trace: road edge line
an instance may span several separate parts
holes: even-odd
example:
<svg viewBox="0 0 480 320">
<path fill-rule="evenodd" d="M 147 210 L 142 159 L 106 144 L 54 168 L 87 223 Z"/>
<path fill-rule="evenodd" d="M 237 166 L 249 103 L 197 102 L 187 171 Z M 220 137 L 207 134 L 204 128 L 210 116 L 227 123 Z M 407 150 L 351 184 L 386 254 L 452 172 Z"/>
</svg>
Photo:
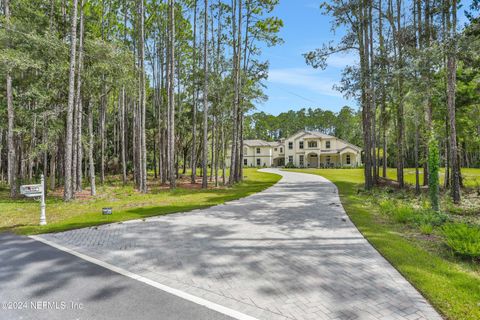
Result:
<svg viewBox="0 0 480 320">
<path fill-rule="evenodd" d="M 146 284 L 171 294 L 183 299 L 205 307 L 238 320 L 258 320 L 258 319 L 240 312 L 207 300 L 168 286 L 129 271 L 100 260 L 81 253 L 35 235 L 32 235 L 28 238 L 38 241 L 62 251 L 78 257 L 84 260 L 102 267 L 114 272 Z"/>
</svg>

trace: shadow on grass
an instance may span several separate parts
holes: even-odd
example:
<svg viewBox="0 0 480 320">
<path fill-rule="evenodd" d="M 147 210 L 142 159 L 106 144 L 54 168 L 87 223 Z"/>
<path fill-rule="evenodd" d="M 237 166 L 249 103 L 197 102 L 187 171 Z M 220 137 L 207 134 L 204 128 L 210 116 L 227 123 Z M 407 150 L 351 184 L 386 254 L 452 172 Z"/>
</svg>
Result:
<svg viewBox="0 0 480 320">
<path fill-rule="evenodd" d="M 46 226 L 32 225 L 18 225 L 0 228 L 0 232 L 9 231 L 24 235 L 32 234 L 51 233 L 100 225 L 150 217 L 174 213 L 191 211 L 197 209 L 201 209 L 209 207 L 248 196 L 266 189 L 271 186 L 279 180 L 280 176 L 276 178 L 265 181 L 258 181 L 248 180 L 241 183 L 230 188 L 218 189 L 197 190 L 181 189 L 171 190 L 164 191 L 176 196 L 195 194 L 205 194 L 195 203 L 187 203 L 158 206 L 136 207 L 130 209 L 114 211 L 112 215 L 102 215 L 101 212 L 91 212 L 74 216 L 58 222 L 50 223 Z"/>
</svg>

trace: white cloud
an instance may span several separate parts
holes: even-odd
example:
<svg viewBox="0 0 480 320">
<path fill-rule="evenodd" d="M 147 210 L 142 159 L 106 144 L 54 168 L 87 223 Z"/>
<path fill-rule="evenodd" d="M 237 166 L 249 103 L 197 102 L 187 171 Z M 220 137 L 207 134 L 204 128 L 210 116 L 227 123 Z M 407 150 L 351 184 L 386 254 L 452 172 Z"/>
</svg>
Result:
<svg viewBox="0 0 480 320">
<path fill-rule="evenodd" d="M 338 97 L 342 97 L 342 94 L 332 88 L 337 81 L 327 76 L 321 71 L 308 67 L 304 68 L 293 68 L 271 69 L 269 73 L 268 83 L 285 85 L 283 87 L 291 87 L 293 92 L 294 91 L 301 93 L 305 90 L 311 91 L 317 94 Z M 298 90 L 300 87 L 301 91 Z"/>
<path fill-rule="evenodd" d="M 331 56 L 327 59 L 327 63 L 329 67 L 342 68 L 342 69 L 349 65 L 351 66 L 357 64 L 358 60 L 356 56 L 352 53 L 343 54 L 339 53 L 340 54 L 335 54 Z"/>
</svg>

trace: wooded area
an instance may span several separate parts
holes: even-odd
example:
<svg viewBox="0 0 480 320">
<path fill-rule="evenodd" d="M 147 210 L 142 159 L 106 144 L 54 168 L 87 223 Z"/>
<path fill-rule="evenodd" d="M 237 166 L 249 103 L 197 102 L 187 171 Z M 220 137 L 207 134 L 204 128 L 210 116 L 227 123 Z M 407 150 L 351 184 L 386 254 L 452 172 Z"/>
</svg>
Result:
<svg viewBox="0 0 480 320">
<path fill-rule="evenodd" d="M 446 170 L 445 187 L 449 188 L 454 202 L 459 204 L 462 181 L 460 167 L 480 166 L 480 82 L 480 40 L 479 1 L 474 0 L 466 12 L 468 23 L 464 26 L 458 25 L 458 4 L 456 0 L 417 0 L 413 1 L 397 0 L 372 0 L 344 1 L 332 0 L 322 4 L 323 12 L 334 18 L 332 28 L 345 27 L 347 31 L 340 42 L 324 44 L 321 48 L 305 54 L 306 62 L 316 68 L 325 68 L 329 56 L 343 51 L 356 51 L 360 65 L 346 67 L 340 89 L 346 96 L 355 97 L 361 105 L 364 155 L 365 187 L 369 189 L 376 185 L 380 176 L 386 177 L 387 156 L 394 157 L 399 187 L 404 188 L 404 169 L 407 159 L 414 159 L 413 165 L 416 170 L 416 190 L 420 190 L 419 168 L 423 167 L 423 184 L 428 185 L 428 177 L 438 173 L 438 167 L 429 172 L 429 162 L 433 161 L 436 168 L 438 160 L 428 161 L 433 149 L 439 148 Z M 429 143 L 432 139 L 438 143 Z M 435 159 L 441 159 L 435 154 Z"/>
<path fill-rule="evenodd" d="M 268 76 L 268 62 L 260 58 L 262 46 L 271 46 L 283 42 L 277 35 L 284 22 L 271 14 L 279 0 L 184 1 L 164 0 L 18 0 L 3 0 L 0 36 L 0 77 L 6 81 L 0 100 L 0 141 L 0 180 L 9 183 L 12 198 L 16 196 L 19 184 L 36 180 L 41 172 L 48 176 L 49 189 L 64 187 L 64 199 L 69 201 L 88 184 L 92 196 L 96 193 L 97 177 L 103 185 L 108 174 L 120 175 L 124 184 L 132 182 L 139 191 L 146 193 L 148 172 L 153 172 L 154 179 L 175 189 L 178 176 L 191 170 L 191 183 L 197 183 L 197 171 L 204 189 L 210 183 L 234 184 L 242 179 L 243 138 L 278 139 L 304 128 L 330 133 L 364 148 L 365 187 L 370 190 L 386 174 L 387 166 L 396 167 L 399 186 L 404 187 L 404 166 L 417 168 L 416 189 L 429 183 L 428 177 L 435 173 L 429 162 L 446 167 L 445 187 L 450 188 L 453 201 L 459 203 L 462 180 L 460 167 L 480 167 L 480 43 L 479 0 L 474 0 L 466 11 L 467 25 L 458 25 L 458 0 L 333 0 L 321 4 L 323 12 L 333 17 L 333 28 L 344 27 L 347 31 L 340 42 L 328 44 L 304 55 L 306 62 L 316 68 L 325 68 L 329 56 L 345 51 L 357 52 L 359 65 L 346 66 L 339 89 L 348 97 L 358 99 L 360 112 L 344 106 L 337 114 L 319 109 L 304 109 L 281 114 L 275 117 L 260 113 L 250 114 L 255 102 L 265 99 L 262 82 Z M 428 159 L 433 147 L 439 149 L 439 161 Z M 420 168 L 425 178 L 420 182 Z"/>
<path fill-rule="evenodd" d="M 6 119 L 0 125 L 0 180 L 8 182 L 12 198 L 17 195 L 19 184 L 37 180 L 41 172 L 48 176 L 50 189 L 64 187 L 64 200 L 69 201 L 88 184 L 91 194 L 96 195 L 97 176 L 103 185 L 108 174 L 121 175 L 124 184 L 132 182 L 142 194 L 148 191 L 147 172 L 152 172 L 155 180 L 176 187 L 176 179 L 190 168 L 192 182 L 197 182 L 197 169 L 202 177 L 202 187 L 206 188 L 209 180 L 217 186 L 220 179 L 226 184 L 234 184 L 242 179 L 241 164 L 244 116 L 253 106 L 254 101 L 264 98 L 261 83 L 266 77 L 268 64 L 260 59 L 260 44 L 270 46 L 282 41 L 277 35 L 284 22 L 271 14 L 279 0 L 187 1 L 139 0 L 3 0 L 0 36 L 0 76 L 7 83 L 0 97 L 0 119 Z M 231 143 L 231 164 L 225 163 Z M 232 169 L 226 178 L 228 164 Z"/>
</svg>

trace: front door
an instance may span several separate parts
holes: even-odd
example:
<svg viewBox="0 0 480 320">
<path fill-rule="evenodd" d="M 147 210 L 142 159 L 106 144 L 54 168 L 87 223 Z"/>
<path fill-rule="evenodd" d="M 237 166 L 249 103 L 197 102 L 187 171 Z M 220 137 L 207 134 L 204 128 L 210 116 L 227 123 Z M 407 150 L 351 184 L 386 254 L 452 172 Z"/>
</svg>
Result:
<svg viewBox="0 0 480 320">
<path fill-rule="evenodd" d="M 309 154 L 308 157 L 308 167 L 313 168 L 317 168 L 318 166 L 318 155 L 316 154 Z"/>
</svg>

